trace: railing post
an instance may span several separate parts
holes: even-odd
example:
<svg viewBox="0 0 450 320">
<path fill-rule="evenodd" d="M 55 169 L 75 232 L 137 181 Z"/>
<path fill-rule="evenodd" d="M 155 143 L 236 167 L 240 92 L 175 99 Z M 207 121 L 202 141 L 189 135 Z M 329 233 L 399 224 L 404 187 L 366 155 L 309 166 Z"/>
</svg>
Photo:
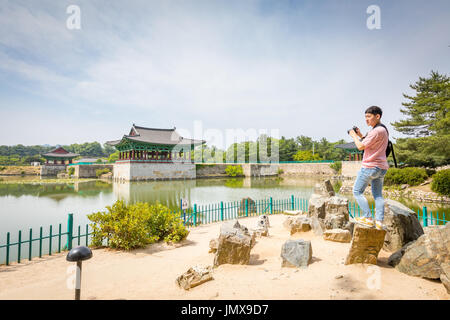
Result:
<svg viewBox="0 0 450 320">
<path fill-rule="evenodd" d="M 33 260 L 32 259 L 32 228 L 30 228 L 29 235 L 29 261 Z"/>
<path fill-rule="evenodd" d="M 67 244 L 67 249 L 70 251 L 72 249 L 73 233 L 73 215 L 74 214 L 70 213 L 68 215 L 68 228 L 67 233 L 68 231 Z"/>
<path fill-rule="evenodd" d="M 423 208 L 423 226 L 426 227 L 428 226 L 428 219 L 427 212 L 427 208 L 425 205 Z"/>
<path fill-rule="evenodd" d="M 21 253 L 21 230 L 19 230 L 18 239 L 18 257 L 17 262 L 20 263 Z"/>
<path fill-rule="evenodd" d="M 9 265 L 9 260 L 10 244 L 10 234 L 8 231 L 7 235 L 6 252 L 6 265 Z"/>
<path fill-rule="evenodd" d="M 271 196 L 269 202 L 270 210 L 270 214 L 273 214 L 273 200 Z"/>
<path fill-rule="evenodd" d="M 223 202 L 222 200 L 220 204 L 221 216 L 221 221 L 225 220 L 224 219 L 224 207 Z"/>
<path fill-rule="evenodd" d="M 294 195 L 291 195 L 291 210 L 294 210 Z"/>
<path fill-rule="evenodd" d="M 248 199 L 245 199 L 245 214 L 247 218 L 248 216 Z"/>
<path fill-rule="evenodd" d="M 198 205 L 194 204 L 194 226 L 196 226 L 197 222 L 197 206 Z"/>
</svg>

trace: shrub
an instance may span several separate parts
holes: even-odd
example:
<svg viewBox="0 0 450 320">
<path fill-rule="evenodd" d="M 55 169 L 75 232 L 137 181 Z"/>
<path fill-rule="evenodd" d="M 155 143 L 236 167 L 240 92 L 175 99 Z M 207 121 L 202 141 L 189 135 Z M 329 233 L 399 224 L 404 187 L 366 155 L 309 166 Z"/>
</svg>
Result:
<svg viewBox="0 0 450 320">
<path fill-rule="evenodd" d="M 337 193 L 339 192 L 341 187 L 342 187 L 342 181 L 338 180 L 340 181 L 337 181 L 332 185 L 335 192 Z"/>
<path fill-rule="evenodd" d="M 100 169 L 96 170 L 96 177 L 98 178 L 103 174 L 111 172 L 112 171 L 108 168 L 103 168 L 105 169 Z"/>
<path fill-rule="evenodd" d="M 0 171 L 2 171 L 6 169 L 6 167 L 4 166 L 0 166 Z"/>
<path fill-rule="evenodd" d="M 387 172 L 384 181 L 386 185 L 394 185 L 407 184 L 411 186 L 418 185 L 426 180 L 428 176 L 425 169 L 423 168 L 407 167 L 409 168 L 390 168 Z"/>
<path fill-rule="evenodd" d="M 331 164 L 330 163 L 330 168 L 331 168 L 336 171 L 336 173 L 340 174 L 342 170 L 342 161 L 337 161 L 335 162 Z"/>
<path fill-rule="evenodd" d="M 25 175 L 25 171 L 22 170 L 21 173 L 21 175 Z"/>
<path fill-rule="evenodd" d="M 75 171 L 75 168 L 73 167 L 69 167 L 68 172 L 69 175 L 73 175 Z"/>
<path fill-rule="evenodd" d="M 236 165 L 238 166 L 227 166 L 225 170 L 226 174 L 231 177 L 242 176 L 244 175 L 242 166 L 240 165 Z"/>
<path fill-rule="evenodd" d="M 93 223 L 89 225 L 93 228 L 92 243 L 95 246 L 101 246 L 104 240 L 108 238 L 110 247 L 113 248 L 129 250 L 135 248 L 144 247 L 149 244 L 162 240 L 169 242 L 177 242 L 186 238 L 189 232 L 182 223 L 177 214 L 171 213 L 168 208 L 160 204 L 150 205 L 147 203 L 137 203 L 133 205 L 127 205 L 122 200 L 118 200 L 111 206 L 106 207 L 107 211 L 94 213 L 87 216 Z"/>
<path fill-rule="evenodd" d="M 279 168 L 278 167 L 277 174 L 280 175 L 284 173 L 283 169 Z"/>
<path fill-rule="evenodd" d="M 446 196 L 450 196 L 450 169 L 444 169 L 446 170 L 441 170 L 437 172 L 437 173 L 433 175 L 433 180 L 431 186 L 431 188 L 433 191 Z"/>
</svg>

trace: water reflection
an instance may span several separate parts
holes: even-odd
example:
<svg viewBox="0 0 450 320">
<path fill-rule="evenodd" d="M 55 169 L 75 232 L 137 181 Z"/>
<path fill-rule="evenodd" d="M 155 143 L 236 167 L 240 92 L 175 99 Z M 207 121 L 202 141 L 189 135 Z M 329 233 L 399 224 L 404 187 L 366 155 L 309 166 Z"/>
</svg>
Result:
<svg viewBox="0 0 450 320">
<path fill-rule="evenodd" d="M 89 197 L 95 197 L 102 193 L 112 193 L 112 188 L 111 184 L 103 181 L 89 181 L 87 182 L 79 182 L 59 184 L 42 184 L 16 183 L 0 184 L 0 197 L 5 196 L 12 196 L 18 198 L 27 195 L 37 197 L 47 197 L 56 201 L 60 201 L 70 196 Z"/>
</svg>

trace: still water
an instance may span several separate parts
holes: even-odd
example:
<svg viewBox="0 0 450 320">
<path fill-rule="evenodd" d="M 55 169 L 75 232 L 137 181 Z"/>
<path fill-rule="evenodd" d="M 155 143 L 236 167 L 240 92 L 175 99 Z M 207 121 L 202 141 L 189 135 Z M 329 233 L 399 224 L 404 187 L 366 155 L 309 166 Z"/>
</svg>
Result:
<svg viewBox="0 0 450 320">
<path fill-rule="evenodd" d="M 37 236 L 41 225 L 44 230 L 44 235 L 48 234 L 50 225 L 53 226 L 53 234 L 57 232 L 60 222 L 64 233 L 66 230 L 68 213 L 73 213 L 74 219 L 74 231 L 80 224 L 84 228 L 89 222 L 87 214 L 104 210 L 106 206 L 111 205 L 118 199 L 124 200 L 129 203 L 144 202 L 154 203 L 158 201 L 174 210 L 178 210 L 181 198 L 188 199 L 190 205 L 203 205 L 224 202 L 239 201 L 243 198 L 249 197 L 255 200 L 266 199 L 270 197 L 274 199 L 287 199 L 294 195 L 295 197 L 309 199 L 313 191 L 314 185 L 322 179 L 294 177 L 296 178 L 249 178 L 227 179 L 203 179 L 179 181 L 135 182 L 107 182 L 98 180 L 87 182 L 77 182 L 69 184 L 31 184 L 26 182 L 10 184 L 0 184 L 0 245 L 6 244 L 6 233 L 11 231 L 11 242 L 16 241 L 18 231 L 22 230 L 24 240 L 28 239 L 29 229 L 33 228 L 33 237 Z M 399 200 L 417 212 L 417 209 L 426 206 L 434 212 L 450 212 L 449 207 L 432 204 L 426 204 L 408 200 Z M 344 195 L 353 201 L 353 195 Z M 0 251 L 0 261 L 2 255 Z"/>
</svg>

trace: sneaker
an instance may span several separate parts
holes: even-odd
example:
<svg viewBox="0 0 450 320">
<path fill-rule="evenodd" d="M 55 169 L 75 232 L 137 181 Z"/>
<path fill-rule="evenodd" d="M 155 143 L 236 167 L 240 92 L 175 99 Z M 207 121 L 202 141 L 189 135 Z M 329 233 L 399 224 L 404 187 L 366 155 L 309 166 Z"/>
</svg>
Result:
<svg viewBox="0 0 450 320">
<path fill-rule="evenodd" d="M 381 230 L 383 230 L 384 226 L 382 222 L 380 221 L 376 221 L 375 224 L 376 229 Z"/>
<path fill-rule="evenodd" d="M 370 218 L 365 217 L 361 217 L 356 219 L 355 220 L 359 223 L 365 225 L 365 226 L 374 227 L 374 221 Z"/>
</svg>

